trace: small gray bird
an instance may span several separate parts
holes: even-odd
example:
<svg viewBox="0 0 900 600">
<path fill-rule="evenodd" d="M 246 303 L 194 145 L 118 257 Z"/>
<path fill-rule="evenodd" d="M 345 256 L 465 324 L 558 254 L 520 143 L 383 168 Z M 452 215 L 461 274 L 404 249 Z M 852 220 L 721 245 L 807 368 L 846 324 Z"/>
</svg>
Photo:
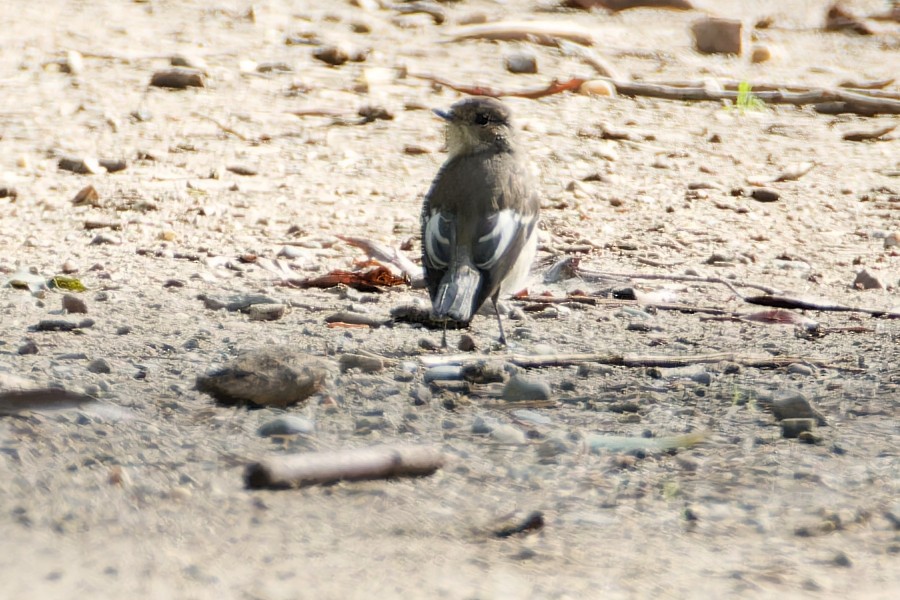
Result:
<svg viewBox="0 0 900 600">
<path fill-rule="evenodd" d="M 455 103 L 448 112 L 434 110 L 436 114 L 448 122 L 447 144 L 449 155 L 437 174 L 425 199 L 422 214 L 422 240 L 423 262 L 432 303 L 433 317 L 444 321 L 444 343 L 446 347 L 446 324 L 449 319 L 466 325 L 486 300 L 490 298 L 497 316 L 502 344 L 506 341 L 497 303 L 500 295 L 514 293 L 523 288 L 536 252 L 539 201 L 530 183 L 530 175 L 516 146 L 508 108 L 495 98 L 473 97 Z"/>
</svg>

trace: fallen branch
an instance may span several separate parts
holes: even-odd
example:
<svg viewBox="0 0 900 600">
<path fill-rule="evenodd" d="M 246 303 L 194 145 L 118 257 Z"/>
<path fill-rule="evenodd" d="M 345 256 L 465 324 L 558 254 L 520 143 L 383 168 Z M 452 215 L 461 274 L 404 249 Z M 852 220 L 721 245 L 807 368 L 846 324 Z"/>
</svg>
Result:
<svg viewBox="0 0 900 600">
<path fill-rule="evenodd" d="M 687 275 L 631 273 L 616 273 L 584 270 L 579 268 L 576 275 L 587 281 L 591 281 L 591 278 L 600 279 L 629 279 L 662 280 L 680 282 L 718 284 L 725 285 L 739 298 L 744 299 L 744 295 L 739 293 L 736 288 L 741 287 L 760 290 L 767 294 L 776 295 L 784 293 L 780 290 L 764 285 L 736 280 L 732 280 L 716 277 L 707 277 Z"/>
<path fill-rule="evenodd" d="M 535 99 L 568 91 L 578 90 L 587 79 L 574 78 L 564 81 L 553 80 L 545 86 L 520 90 L 502 90 L 488 87 L 460 85 L 442 78 L 426 74 L 409 74 L 409 76 L 447 87 L 461 93 L 471 95 L 493 97 L 519 97 L 531 99 Z"/>
<path fill-rule="evenodd" d="M 339 239 L 351 245 L 364 251 L 369 257 L 394 266 L 409 279 L 412 288 L 424 288 L 426 284 L 422 268 L 418 266 L 397 248 L 390 247 L 370 239 L 352 236 L 336 235 Z"/>
<path fill-rule="evenodd" d="M 246 488 L 272 488 L 279 489 L 337 482 L 424 476 L 431 475 L 444 464 L 444 457 L 437 448 L 425 446 L 403 446 L 397 447 L 384 446 L 331 452 L 311 453 L 271 457 L 247 466 L 244 475 Z"/>
<path fill-rule="evenodd" d="M 808 357 L 774 356 L 767 354 L 744 354 L 724 352 L 687 356 L 674 356 L 630 354 L 599 354 L 593 353 L 541 355 L 525 355 L 515 354 L 502 357 L 505 361 L 523 368 L 564 367 L 588 363 L 635 368 L 655 367 L 660 368 L 671 368 L 722 362 L 729 362 L 748 367 L 763 368 L 779 368 L 798 363 L 808 364 L 822 368 L 831 368 L 843 370 L 858 370 L 858 368 L 827 363 L 824 358 Z M 496 357 L 468 353 L 466 354 L 425 356 L 421 358 L 422 364 L 428 367 L 442 365 L 464 365 L 488 360 Z"/>
<path fill-rule="evenodd" d="M 518 40 L 525 41 L 532 41 L 545 45 L 554 46 L 561 39 L 589 46 L 595 42 L 591 31 L 583 26 L 572 23 L 525 21 L 511 21 L 461 26 L 447 33 L 453 42 L 474 39 L 480 39 L 510 41 Z"/>
<path fill-rule="evenodd" d="M 900 318 L 900 311 L 864 308 L 830 303 L 819 300 L 787 297 L 776 294 L 747 297 L 743 298 L 744 301 L 751 304 L 776 308 L 811 310 L 825 312 L 854 312 L 866 314 L 876 317 L 895 319 Z"/>
<path fill-rule="evenodd" d="M 683 312 L 688 313 L 707 314 L 720 316 L 734 314 L 729 311 L 717 308 L 705 307 L 675 303 L 664 303 L 642 302 L 637 300 L 599 298 L 590 296 L 573 295 L 562 297 L 540 296 L 523 296 L 515 297 L 514 300 L 540 305 L 565 304 L 569 303 L 582 304 L 607 308 L 634 307 L 641 306 L 654 308 L 658 310 Z"/>
</svg>

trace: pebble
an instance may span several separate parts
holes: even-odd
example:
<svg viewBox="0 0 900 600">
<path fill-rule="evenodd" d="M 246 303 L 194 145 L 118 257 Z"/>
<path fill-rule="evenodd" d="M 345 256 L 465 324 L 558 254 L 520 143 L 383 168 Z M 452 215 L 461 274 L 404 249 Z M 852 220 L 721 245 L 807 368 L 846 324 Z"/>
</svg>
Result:
<svg viewBox="0 0 900 600">
<path fill-rule="evenodd" d="M 609 97 L 613 97 L 617 96 L 617 91 L 615 85 L 608 81 L 599 79 L 586 81 L 579 88 L 580 93 L 587 95 Z"/>
<path fill-rule="evenodd" d="M 555 458 L 560 455 L 565 454 L 571 451 L 571 446 L 562 439 L 553 437 L 544 441 L 537 447 L 536 452 L 539 458 L 543 461 L 547 461 Z"/>
<path fill-rule="evenodd" d="M 102 358 L 98 358 L 90 362 L 86 369 L 90 372 L 100 374 L 107 374 L 111 373 L 111 367 L 108 361 Z"/>
<path fill-rule="evenodd" d="M 537 61 L 535 55 L 529 52 L 515 52 L 506 56 L 505 61 L 506 68 L 510 73 L 521 74 L 534 74 L 538 72 Z"/>
<path fill-rule="evenodd" d="M 900 232 L 891 232 L 884 237 L 884 248 L 900 247 Z"/>
<path fill-rule="evenodd" d="M 257 432 L 260 437 L 299 435 L 312 435 L 315 431 L 315 425 L 313 421 L 296 415 L 284 415 L 269 421 L 260 426 Z"/>
<path fill-rule="evenodd" d="M 339 367 L 342 373 L 352 369 L 357 369 L 364 373 L 374 373 L 382 371 L 385 367 L 385 361 L 380 357 L 349 353 L 341 355 L 339 359 Z"/>
<path fill-rule="evenodd" d="M 84 300 L 73 294 L 65 294 L 62 298 L 62 309 L 71 314 L 86 314 L 88 311 L 87 306 Z"/>
<path fill-rule="evenodd" d="M 331 364 L 317 357 L 300 352 L 285 346 L 271 346 L 242 354 L 224 366 L 197 377 L 196 387 L 198 391 L 212 395 L 218 402 L 226 405 L 243 404 L 252 404 L 260 406 L 273 406 L 283 408 L 303 401 L 323 389 Z"/>
<path fill-rule="evenodd" d="M 72 200 L 72 204 L 77 206 L 82 205 L 90 205 L 96 207 L 100 206 L 99 195 L 96 189 L 91 184 L 79 190 Z"/>
<path fill-rule="evenodd" d="M 283 304 L 255 304 L 248 307 L 247 312 L 250 321 L 272 321 L 280 319 L 285 313 L 287 307 Z"/>
<path fill-rule="evenodd" d="M 787 372 L 790 374 L 794 374 L 806 376 L 810 376 L 814 374 L 814 370 L 810 366 L 800 363 L 791 363 L 787 368 Z"/>
<path fill-rule="evenodd" d="M 413 399 L 413 404 L 419 406 L 428 405 L 432 400 L 433 396 L 431 391 L 427 386 L 421 385 L 416 385 L 412 390 L 411 395 Z"/>
<path fill-rule="evenodd" d="M 460 380 L 463 376 L 461 367 L 453 365 L 438 365 L 440 366 L 431 367 L 426 370 L 424 374 L 424 381 L 427 383 L 434 381 Z"/>
<path fill-rule="evenodd" d="M 798 437 L 803 433 L 814 431 L 816 420 L 811 418 L 790 418 L 781 420 L 782 437 L 787 438 L 796 438 Z"/>
<path fill-rule="evenodd" d="M 780 195 L 778 192 L 768 188 L 756 188 L 751 191 L 750 197 L 759 202 L 768 203 L 779 201 Z"/>
<path fill-rule="evenodd" d="M 502 444 L 526 444 L 526 436 L 524 432 L 514 426 L 506 424 L 500 424 L 491 430 L 490 433 L 491 438 L 495 441 Z"/>
<path fill-rule="evenodd" d="M 552 421 L 550 418 L 536 411 L 524 409 L 513 411 L 512 414 L 519 420 L 538 425 L 551 425 Z"/>
<path fill-rule="evenodd" d="M 33 328 L 37 331 L 71 331 L 78 328 L 78 324 L 74 322 L 60 319 L 47 319 L 39 321 Z"/>
<path fill-rule="evenodd" d="M 457 347 L 460 351 L 465 352 L 471 352 L 476 350 L 476 344 L 474 339 L 471 335 L 467 334 L 461 334 Z"/>
<path fill-rule="evenodd" d="M 102 233 L 97 235 L 91 240 L 90 245 L 118 245 L 120 242 L 118 238 L 111 236 L 107 234 Z"/>
<path fill-rule="evenodd" d="M 155 72 L 151 78 L 150 86 L 174 89 L 185 89 L 189 87 L 205 87 L 205 83 L 203 74 L 200 70 L 180 67 Z"/>
<path fill-rule="evenodd" d="M 691 27 L 694 40 L 694 47 L 698 52 L 708 54 L 719 53 L 740 55 L 742 51 L 742 22 L 738 20 L 715 18 L 705 18 L 694 22 Z"/>
<path fill-rule="evenodd" d="M 477 435 L 484 435 L 489 434 L 500 425 L 498 420 L 490 417 L 476 416 L 472 423 L 471 432 Z"/>
<path fill-rule="evenodd" d="M 550 400 L 552 395 L 550 385 L 543 381 L 529 378 L 520 375 L 513 375 L 504 387 L 502 395 L 503 399 L 509 401 L 534 400 Z"/>
<path fill-rule="evenodd" d="M 314 58 L 332 66 L 341 66 L 351 58 L 348 52 L 338 46 L 333 45 L 329 45 L 315 49 L 312 54 Z"/>
<path fill-rule="evenodd" d="M 470 382 L 479 384 L 496 383 L 501 383 L 505 381 L 507 372 L 504 363 L 498 362 L 481 362 L 474 364 L 469 364 L 461 367 L 461 374 L 463 379 Z"/>
<path fill-rule="evenodd" d="M 37 345 L 33 340 L 26 340 L 17 350 L 18 355 L 29 355 L 36 354 L 40 351 Z"/>
<path fill-rule="evenodd" d="M 133 330 L 132 326 L 124 325 L 119 327 L 116 330 L 116 335 L 125 335 L 130 334 Z"/>
<path fill-rule="evenodd" d="M 883 289 L 886 287 L 883 281 L 876 273 L 872 272 L 867 269 L 863 269 L 857 273 L 852 286 L 857 289 Z"/>
</svg>

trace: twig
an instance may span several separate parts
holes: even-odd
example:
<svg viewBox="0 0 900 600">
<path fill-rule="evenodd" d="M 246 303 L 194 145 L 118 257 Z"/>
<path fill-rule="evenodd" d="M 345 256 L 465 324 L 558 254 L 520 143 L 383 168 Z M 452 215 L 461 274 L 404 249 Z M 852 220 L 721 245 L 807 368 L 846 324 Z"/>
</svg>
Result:
<svg viewBox="0 0 900 600">
<path fill-rule="evenodd" d="M 741 287 L 760 290 L 767 294 L 776 295 L 783 293 L 781 290 L 760 284 L 735 280 L 729 280 L 717 277 L 707 277 L 687 275 L 631 273 L 617 273 L 593 271 L 578 269 L 577 275 L 589 281 L 591 278 L 604 279 L 614 278 L 625 279 L 664 280 L 670 281 L 717 284 L 725 285 L 739 298 L 744 299 L 744 295 L 737 291 L 736 287 Z"/>
<path fill-rule="evenodd" d="M 411 74 L 409 76 L 441 85 L 462 93 L 472 95 L 494 97 L 518 97 L 535 99 L 567 91 L 578 90 L 586 80 L 582 78 L 574 78 L 564 81 L 553 80 L 547 85 L 537 88 L 528 88 L 521 90 L 502 90 L 488 87 L 460 85 L 442 78 L 426 74 Z"/>
<path fill-rule="evenodd" d="M 513 300 L 538 304 L 558 304 L 573 303 L 610 308 L 616 308 L 628 306 L 639 306 L 652 307 L 658 310 L 715 315 L 730 315 L 735 314 L 722 309 L 674 303 L 648 303 L 635 300 L 600 298 L 589 296 L 572 296 L 560 297 L 538 296 L 519 296 Z"/>
<path fill-rule="evenodd" d="M 870 315 L 876 317 L 883 317 L 893 319 L 900 318 L 900 312 L 889 310 L 873 309 L 836 304 L 832 304 L 812 299 L 792 298 L 769 292 L 768 295 L 745 297 L 744 301 L 751 304 L 776 308 L 811 310 L 826 312 L 856 312 Z"/>
<path fill-rule="evenodd" d="M 804 363 L 823 368 L 831 368 L 843 370 L 858 370 L 856 367 L 829 364 L 824 358 L 811 357 L 774 356 L 767 354 L 745 354 L 724 352 L 686 356 L 674 356 L 630 354 L 602 354 L 588 353 L 580 354 L 524 355 L 516 354 L 504 356 L 505 361 L 523 368 L 563 367 L 588 363 L 635 368 L 655 367 L 660 368 L 672 368 L 721 362 L 733 362 L 747 367 L 766 368 L 780 368 L 796 363 Z M 422 363 L 429 367 L 441 365 L 464 365 L 488 360 L 496 357 L 466 353 L 467 354 L 425 356 L 421 358 Z"/>
<path fill-rule="evenodd" d="M 555 46 L 560 38 L 584 45 L 592 45 L 594 41 L 592 33 L 589 29 L 577 24 L 571 23 L 528 21 L 510 21 L 463 26 L 449 32 L 452 41 L 460 41 L 472 39 L 505 40 L 516 40 L 533 41 L 545 45 Z"/>
<path fill-rule="evenodd" d="M 284 488 L 349 481 L 426 476 L 432 474 L 444 464 L 444 457 L 437 448 L 424 446 L 404 446 L 396 447 L 385 446 L 330 452 L 313 453 L 271 457 L 247 466 L 244 476 L 246 488 Z"/>
<path fill-rule="evenodd" d="M 858 142 L 870 140 L 877 140 L 881 138 L 896 129 L 897 124 L 885 126 L 871 131 L 857 131 L 847 132 L 842 135 L 842 139 L 849 141 L 853 141 Z"/>
<path fill-rule="evenodd" d="M 370 239 L 352 236 L 339 235 L 335 236 L 349 244 L 364 251 L 370 257 L 393 266 L 400 270 L 410 281 L 411 287 L 416 288 L 425 287 L 425 280 L 423 270 L 398 249 L 390 247 Z"/>
<path fill-rule="evenodd" d="M 234 129 L 226 125 L 213 117 L 195 112 L 194 111 L 193 115 L 207 120 L 213 123 L 221 130 L 234 136 L 243 141 L 252 141 L 252 140 Z"/>
</svg>

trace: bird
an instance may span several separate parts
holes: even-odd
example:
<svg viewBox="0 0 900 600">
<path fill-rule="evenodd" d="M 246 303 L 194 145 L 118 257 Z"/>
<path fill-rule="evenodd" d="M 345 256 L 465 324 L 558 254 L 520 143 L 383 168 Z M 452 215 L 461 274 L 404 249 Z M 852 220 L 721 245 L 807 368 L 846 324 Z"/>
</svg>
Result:
<svg viewBox="0 0 900 600">
<path fill-rule="evenodd" d="M 447 122 L 446 136 L 448 156 L 435 177 L 424 199 L 421 216 L 422 257 L 426 280 L 432 304 L 432 317 L 444 323 L 443 344 L 445 348 L 447 323 L 452 320 L 465 327 L 488 298 L 492 301 L 499 328 L 499 342 L 505 346 L 506 338 L 498 306 L 499 297 L 524 289 L 536 252 L 540 202 L 525 158 L 518 148 L 509 108 L 497 99 L 486 97 L 470 97 L 454 103 L 447 112 L 435 108 L 434 113 Z"/>
</svg>

